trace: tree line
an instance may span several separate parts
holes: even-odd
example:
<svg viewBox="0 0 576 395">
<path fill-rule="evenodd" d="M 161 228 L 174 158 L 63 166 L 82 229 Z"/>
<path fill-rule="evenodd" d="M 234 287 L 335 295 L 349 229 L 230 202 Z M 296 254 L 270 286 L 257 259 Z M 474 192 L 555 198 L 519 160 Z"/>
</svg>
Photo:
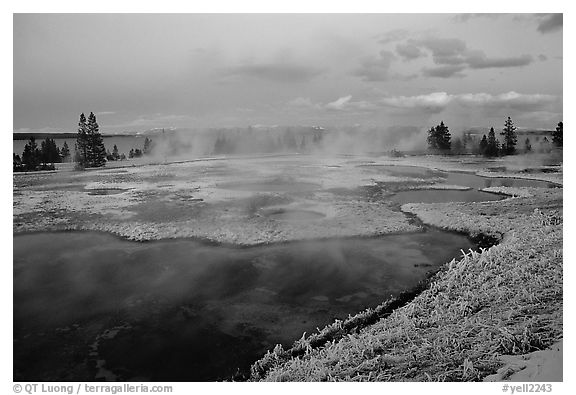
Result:
<svg viewBox="0 0 576 395">
<path fill-rule="evenodd" d="M 500 134 L 504 139 L 500 142 L 493 127 L 491 127 L 488 135 L 484 134 L 478 143 L 467 133 L 461 138 L 452 139 L 448 127 L 442 122 L 428 131 L 427 140 L 428 148 L 431 152 L 445 154 L 462 154 L 469 151 L 488 157 L 493 157 L 516 154 L 519 150 L 517 129 L 510 117 L 508 117 Z M 563 147 L 563 122 L 559 122 L 552 134 L 552 144 L 557 147 Z M 524 146 L 519 149 L 526 153 L 532 152 L 533 148 L 530 139 L 526 138 Z M 544 136 L 543 143 L 548 144 L 548 139 Z"/>
<path fill-rule="evenodd" d="M 257 140 L 252 140 L 238 133 L 227 134 L 220 132 L 217 136 L 211 153 L 215 155 L 224 154 L 235 154 L 245 152 L 248 145 L 253 152 L 269 153 L 280 152 L 291 152 L 308 153 L 317 148 L 322 144 L 323 134 L 320 130 L 313 130 L 311 134 L 303 134 L 288 127 L 282 134 L 275 136 L 265 133 L 260 135 Z M 246 132 L 248 136 L 253 132 L 252 128 L 248 128 Z M 252 143 L 250 146 L 247 142 Z"/>
<path fill-rule="evenodd" d="M 13 171 L 27 171 L 50 170 L 54 170 L 55 168 L 54 163 L 58 163 L 70 161 L 70 149 L 65 141 L 62 148 L 58 148 L 54 140 L 54 139 L 48 137 L 41 142 L 40 149 L 34 136 L 32 136 L 27 143 L 21 156 L 17 154 L 13 153 Z"/>
<path fill-rule="evenodd" d="M 107 161 L 126 160 L 125 153 L 120 154 L 115 143 L 112 153 L 105 149 L 102 136 L 95 115 L 91 112 L 88 118 L 82 113 L 79 120 L 73 158 L 66 140 L 61 148 L 57 147 L 54 139 L 49 137 L 42 141 L 39 148 L 34 136 L 31 136 L 24 148 L 22 156 L 13 153 L 13 171 L 28 171 L 55 170 L 55 163 L 69 162 L 73 159 L 76 169 L 82 169 L 92 167 L 103 167 Z M 135 158 L 150 154 L 153 148 L 153 141 L 146 136 L 144 143 L 144 149 L 130 149 L 129 158 Z"/>
</svg>

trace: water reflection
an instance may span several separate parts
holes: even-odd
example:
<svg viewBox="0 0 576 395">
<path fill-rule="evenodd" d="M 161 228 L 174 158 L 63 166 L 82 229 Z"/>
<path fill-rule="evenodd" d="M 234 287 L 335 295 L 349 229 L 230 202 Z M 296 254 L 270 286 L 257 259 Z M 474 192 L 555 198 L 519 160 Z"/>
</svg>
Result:
<svg viewBox="0 0 576 395">
<path fill-rule="evenodd" d="M 14 237 L 14 347 L 15 380 L 93 380 L 99 367 L 120 380 L 138 379 L 175 381 L 215 380 L 231 377 L 239 369 L 245 373 L 252 362 L 277 343 L 289 345 L 305 331 L 310 332 L 329 323 L 336 317 L 343 318 L 364 308 L 377 305 L 390 296 L 412 287 L 430 270 L 473 246 L 464 236 L 438 231 L 390 236 L 380 238 L 310 241 L 246 248 L 209 245 L 190 240 L 179 240 L 139 243 L 122 240 L 107 234 L 81 232 L 28 234 Z"/>
</svg>

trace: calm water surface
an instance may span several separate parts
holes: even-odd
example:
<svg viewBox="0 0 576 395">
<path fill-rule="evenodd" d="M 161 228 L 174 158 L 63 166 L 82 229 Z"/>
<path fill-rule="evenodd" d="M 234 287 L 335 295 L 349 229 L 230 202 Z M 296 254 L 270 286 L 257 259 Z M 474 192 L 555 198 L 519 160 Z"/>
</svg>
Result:
<svg viewBox="0 0 576 395">
<path fill-rule="evenodd" d="M 466 237 L 448 232 L 428 231 L 423 233 L 367 238 L 297 242 L 249 248 L 238 248 L 210 245 L 191 240 L 177 240 L 139 243 L 123 240 L 108 234 L 88 232 L 42 233 L 14 236 L 14 380 L 116 380 L 197 381 L 227 379 L 238 371 L 246 372 L 252 362 L 277 343 L 288 346 L 305 331 L 309 333 L 333 321 L 380 303 L 389 297 L 412 287 L 429 272 L 474 246 Z"/>
</svg>

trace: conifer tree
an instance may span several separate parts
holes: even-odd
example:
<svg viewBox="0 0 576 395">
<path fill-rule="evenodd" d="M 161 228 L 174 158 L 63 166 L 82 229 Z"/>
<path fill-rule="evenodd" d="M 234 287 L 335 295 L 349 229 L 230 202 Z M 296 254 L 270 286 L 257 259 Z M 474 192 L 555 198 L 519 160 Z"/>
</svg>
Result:
<svg viewBox="0 0 576 395">
<path fill-rule="evenodd" d="M 144 143 L 143 151 L 144 155 L 152 154 L 151 153 L 152 149 L 153 145 L 152 146 L 152 141 L 150 138 L 146 137 Z"/>
<path fill-rule="evenodd" d="M 22 161 L 19 155 L 13 153 L 13 171 L 22 171 L 23 169 Z"/>
<path fill-rule="evenodd" d="M 89 165 L 92 167 L 100 167 L 105 165 L 106 161 L 106 151 L 103 142 L 103 138 L 99 131 L 99 126 L 96 120 L 95 115 L 91 112 L 88 119 L 87 126 L 87 131 L 89 146 Z"/>
<path fill-rule="evenodd" d="M 482 155 L 486 155 L 488 146 L 488 142 L 486 134 L 485 136 L 484 134 L 479 144 L 479 153 Z"/>
<path fill-rule="evenodd" d="M 41 155 L 41 161 L 43 165 L 45 165 L 50 162 L 50 140 L 48 137 L 43 141 L 41 143 L 41 151 L 40 149 Z"/>
<path fill-rule="evenodd" d="M 485 155 L 489 157 L 494 157 L 498 156 L 498 155 L 500 148 L 498 140 L 496 139 L 495 132 L 493 127 L 492 126 L 488 134 L 487 144 L 486 151 Z"/>
<path fill-rule="evenodd" d="M 53 164 L 60 162 L 60 154 L 57 146 L 54 139 L 47 137 L 41 144 L 41 161 L 45 166 L 49 163 Z"/>
<path fill-rule="evenodd" d="M 65 141 L 62 147 L 60 154 L 62 161 L 67 161 L 67 159 L 70 155 L 70 151 L 66 141 Z"/>
<path fill-rule="evenodd" d="M 112 156 L 114 159 L 115 160 L 119 160 L 120 158 L 120 157 L 117 145 L 115 144 L 113 147 Z"/>
<path fill-rule="evenodd" d="M 448 127 L 442 121 L 438 126 L 434 127 L 429 130 L 427 140 L 429 148 L 434 151 L 449 151 L 451 147 L 451 136 L 449 132 Z"/>
<path fill-rule="evenodd" d="M 25 166 L 25 169 L 30 171 L 37 170 L 37 168 L 40 163 L 41 155 L 36 142 L 35 137 L 31 136 L 29 142 L 25 145 L 22 157 L 22 161 Z"/>
<path fill-rule="evenodd" d="M 517 135 L 515 131 L 516 129 L 510 117 L 509 116 L 505 122 L 503 131 L 500 135 L 504 136 L 504 141 L 502 145 L 502 150 L 504 154 L 509 155 L 513 155 L 515 152 L 515 147 L 517 143 Z"/>
<path fill-rule="evenodd" d="M 528 137 L 525 141 L 525 147 L 524 149 L 526 153 L 531 152 L 532 150 L 532 148 L 531 143 L 529 138 Z"/>
<path fill-rule="evenodd" d="M 559 122 L 554 132 L 553 133 L 553 143 L 558 147 L 562 147 L 563 145 L 563 121 Z"/>
<path fill-rule="evenodd" d="M 437 140 L 436 135 L 436 131 L 435 127 L 432 127 L 428 132 L 427 140 L 428 148 L 429 150 L 434 151 L 438 150 Z"/>
<path fill-rule="evenodd" d="M 76 143 L 76 147 L 75 160 L 80 167 L 86 167 L 88 164 L 88 143 L 87 124 L 86 119 L 84 113 L 81 113 L 78 125 L 78 130 Z"/>
</svg>

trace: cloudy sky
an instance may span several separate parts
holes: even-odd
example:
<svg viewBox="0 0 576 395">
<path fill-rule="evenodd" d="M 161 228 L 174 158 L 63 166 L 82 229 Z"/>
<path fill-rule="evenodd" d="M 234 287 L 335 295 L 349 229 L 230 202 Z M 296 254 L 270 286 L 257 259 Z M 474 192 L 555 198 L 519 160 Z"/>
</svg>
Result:
<svg viewBox="0 0 576 395">
<path fill-rule="evenodd" d="M 74 131 L 80 112 L 95 112 L 103 132 L 137 131 L 157 127 L 188 127 L 192 128 L 261 125 L 385 126 L 404 125 L 429 127 L 443 119 L 452 130 L 480 126 L 501 127 L 506 116 L 511 116 L 520 127 L 553 128 L 562 117 L 562 14 L 190 14 L 170 15 L 138 14 L 15 14 L 14 19 L 14 131 Z"/>
</svg>

